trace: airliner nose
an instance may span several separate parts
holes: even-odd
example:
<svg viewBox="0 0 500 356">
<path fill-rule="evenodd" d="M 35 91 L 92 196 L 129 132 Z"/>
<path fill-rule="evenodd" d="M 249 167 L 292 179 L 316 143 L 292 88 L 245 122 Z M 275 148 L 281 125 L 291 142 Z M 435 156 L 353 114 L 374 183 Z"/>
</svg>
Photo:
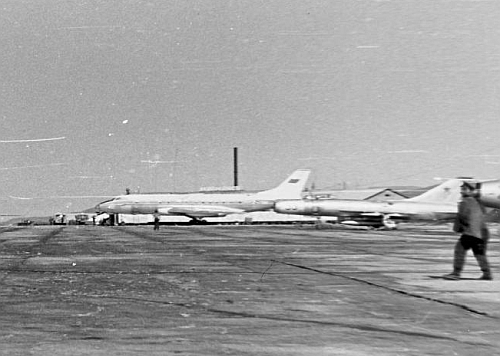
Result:
<svg viewBox="0 0 500 356">
<path fill-rule="evenodd" d="M 96 208 L 95 206 L 96 211 L 101 212 L 112 213 L 115 206 L 116 205 L 112 202 L 114 201 L 105 201 L 96 205 Z"/>
</svg>

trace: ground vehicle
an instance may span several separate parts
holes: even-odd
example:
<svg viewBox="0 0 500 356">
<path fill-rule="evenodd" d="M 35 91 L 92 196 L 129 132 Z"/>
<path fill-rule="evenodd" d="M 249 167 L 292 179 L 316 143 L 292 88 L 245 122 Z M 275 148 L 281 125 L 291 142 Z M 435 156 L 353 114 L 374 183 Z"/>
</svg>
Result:
<svg viewBox="0 0 500 356">
<path fill-rule="evenodd" d="M 62 213 L 56 213 L 49 221 L 50 224 L 53 225 L 65 225 L 66 223 L 66 215 Z"/>
<path fill-rule="evenodd" d="M 75 214 L 71 213 L 69 214 L 57 213 L 48 220 L 51 225 L 84 225 L 91 221 L 91 215 L 84 213 L 77 213 Z"/>
<path fill-rule="evenodd" d="M 89 215 L 87 214 L 82 213 L 80 214 L 75 214 L 75 223 L 78 225 L 85 225 L 88 220 L 89 220 Z"/>
</svg>

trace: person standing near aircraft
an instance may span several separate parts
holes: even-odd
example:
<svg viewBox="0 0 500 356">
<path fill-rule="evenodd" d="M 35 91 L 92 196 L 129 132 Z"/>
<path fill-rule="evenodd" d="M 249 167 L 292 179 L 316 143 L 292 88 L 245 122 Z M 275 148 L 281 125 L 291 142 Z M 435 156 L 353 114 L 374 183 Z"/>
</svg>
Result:
<svg viewBox="0 0 500 356">
<path fill-rule="evenodd" d="M 154 216 L 154 230 L 159 230 L 160 222 L 160 217 L 158 213 L 155 213 Z"/>
<path fill-rule="evenodd" d="M 459 280 L 465 261 L 467 251 L 471 249 L 483 273 L 480 280 L 492 280 L 492 276 L 486 255 L 487 245 L 489 237 L 489 231 L 485 222 L 485 209 L 478 200 L 479 196 L 479 192 L 477 185 L 468 182 L 464 182 L 461 187 L 461 191 L 462 199 L 459 205 L 453 228 L 454 232 L 462 234 L 461 235 L 455 246 L 454 253 L 453 272 L 442 277 L 451 280 Z"/>
</svg>

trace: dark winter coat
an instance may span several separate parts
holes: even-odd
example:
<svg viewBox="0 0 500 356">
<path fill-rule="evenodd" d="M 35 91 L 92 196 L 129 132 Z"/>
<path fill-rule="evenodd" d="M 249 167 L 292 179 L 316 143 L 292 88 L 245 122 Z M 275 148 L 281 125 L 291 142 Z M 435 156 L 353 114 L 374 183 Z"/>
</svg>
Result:
<svg viewBox="0 0 500 356">
<path fill-rule="evenodd" d="M 485 212 L 483 208 L 476 198 L 472 197 L 466 197 L 459 203 L 458 212 L 454 224 L 453 229 L 455 232 L 487 240 L 488 236 L 489 236 L 487 227 L 485 221 Z"/>
</svg>

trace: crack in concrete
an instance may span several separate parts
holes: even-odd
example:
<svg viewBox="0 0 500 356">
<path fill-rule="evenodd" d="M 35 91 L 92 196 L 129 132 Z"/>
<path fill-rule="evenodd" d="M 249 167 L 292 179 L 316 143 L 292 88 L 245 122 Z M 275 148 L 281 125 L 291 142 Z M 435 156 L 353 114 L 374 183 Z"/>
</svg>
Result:
<svg viewBox="0 0 500 356">
<path fill-rule="evenodd" d="M 360 283 L 366 284 L 375 287 L 383 289 L 396 293 L 415 298 L 422 299 L 442 304 L 454 306 L 475 314 L 495 319 L 497 319 L 497 317 L 488 314 L 488 313 L 473 309 L 466 305 L 461 304 L 442 300 L 440 299 L 424 296 L 406 291 L 390 287 L 372 282 L 362 279 L 334 272 L 324 271 L 309 267 L 281 261 L 276 260 L 272 260 L 273 262 L 282 264 L 319 273 L 336 276 L 354 281 Z"/>
<path fill-rule="evenodd" d="M 375 326 L 366 324 L 361 324 L 341 322 L 326 321 L 310 319 L 290 318 L 263 314 L 224 310 L 191 303 L 185 303 L 137 298 L 113 296 L 97 296 L 87 295 L 87 297 L 101 298 L 123 300 L 134 302 L 151 303 L 185 308 L 190 309 L 198 309 L 217 314 L 226 315 L 229 317 L 234 317 L 258 319 L 269 320 L 280 322 L 288 322 L 309 324 L 313 324 L 323 326 L 333 326 L 364 331 L 373 332 L 391 333 L 400 335 L 452 341 L 473 345 L 493 346 L 487 342 L 470 341 L 446 335 L 398 329 L 394 329 L 386 327 Z"/>
</svg>

